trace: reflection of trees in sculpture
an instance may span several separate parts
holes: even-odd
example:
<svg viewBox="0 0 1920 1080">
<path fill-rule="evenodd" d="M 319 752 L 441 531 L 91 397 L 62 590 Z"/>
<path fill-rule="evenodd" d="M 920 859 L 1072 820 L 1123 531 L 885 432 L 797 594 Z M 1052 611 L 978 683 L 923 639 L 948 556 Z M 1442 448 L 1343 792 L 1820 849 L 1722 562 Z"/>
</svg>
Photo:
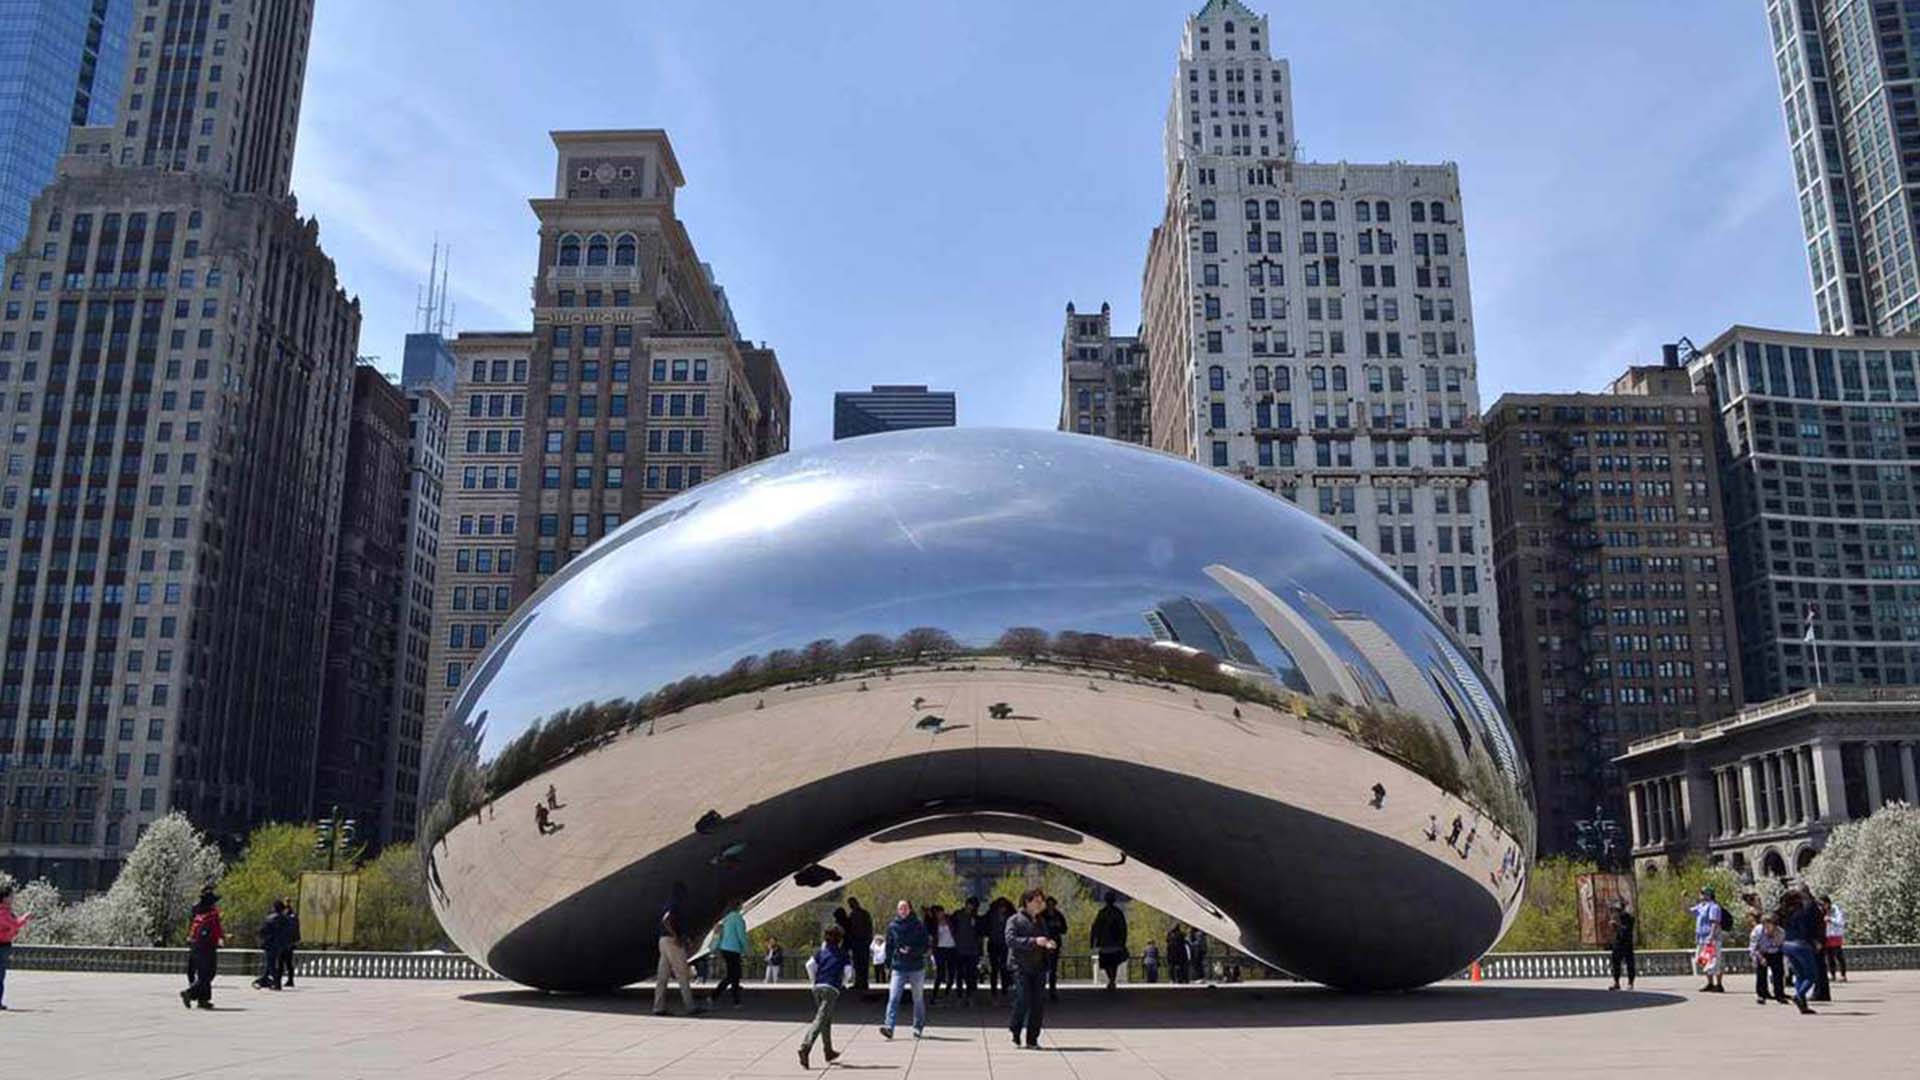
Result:
<svg viewBox="0 0 1920 1080">
<path fill-rule="evenodd" d="M 1356 706 L 1337 699 L 1308 697 L 1261 679 L 1244 677 L 1207 652 L 1189 647 L 1171 647 L 1142 638 L 1063 629 L 1051 635 L 1036 626 L 1007 628 L 990 646 L 967 650 L 945 629 L 915 626 L 895 638 L 865 632 L 841 644 L 823 637 L 803 646 L 742 657 L 720 674 L 687 676 L 640 698 L 585 703 L 536 720 L 483 766 L 469 759 L 456 764 L 442 799 L 428 812 L 423 833 L 429 846 L 483 804 L 499 798 L 554 766 L 643 724 L 702 704 L 783 686 L 810 685 L 865 673 L 890 674 L 896 666 L 936 664 L 962 658 L 1007 657 L 1024 664 L 1053 663 L 1163 684 L 1176 684 L 1271 708 L 1337 728 L 1361 744 L 1416 771 L 1446 791 L 1474 805 L 1516 837 L 1528 819 L 1514 778 L 1505 778 L 1483 748 L 1468 752 L 1464 764 L 1433 721 L 1397 707 Z"/>
</svg>

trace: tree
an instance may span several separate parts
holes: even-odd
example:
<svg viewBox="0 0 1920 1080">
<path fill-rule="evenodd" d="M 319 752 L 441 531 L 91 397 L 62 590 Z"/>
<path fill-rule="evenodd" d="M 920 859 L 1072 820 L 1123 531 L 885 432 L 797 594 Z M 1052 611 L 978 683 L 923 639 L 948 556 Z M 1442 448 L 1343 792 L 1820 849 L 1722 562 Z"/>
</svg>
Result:
<svg viewBox="0 0 1920 1080">
<path fill-rule="evenodd" d="M 355 923 L 355 945 L 366 949 L 413 951 L 434 947 L 445 939 L 428 903 L 425 873 L 419 852 L 411 843 L 388 846 L 377 858 L 361 867 Z"/>
<path fill-rule="evenodd" d="M 1830 836 L 1823 852 L 1810 864 L 1802 877 L 1818 896 L 1830 896 L 1846 912 L 1848 941 L 1864 944 L 1887 944 L 1920 940 L 1920 809 L 1905 803 L 1892 803 L 1879 808 L 1870 817 L 1840 825 Z"/>
<path fill-rule="evenodd" d="M 227 869 L 219 884 L 224 920 L 236 937 L 242 937 L 264 920 L 274 899 L 296 897 L 301 871 L 325 869 L 326 855 L 316 851 L 317 830 L 310 824 L 273 823 L 257 827 L 248 838 L 241 857 Z M 349 866 L 357 852 L 342 852 Z"/>
<path fill-rule="evenodd" d="M 138 906 L 147 943 L 171 945 L 183 942 L 190 909 L 202 890 L 220 879 L 223 865 L 218 847 L 195 829 L 182 812 L 175 811 L 149 824 L 131 852 L 109 892 L 127 891 L 125 899 Z"/>
<path fill-rule="evenodd" d="M 1022 660 L 1032 660 L 1045 651 L 1048 643 L 1048 635 L 1042 628 L 1028 626 L 1010 627 L 1003 633 L 995 646 L 997 650 Z"/>
<path fill-rule="evenodd" d="M 898 639 L 897 648 L 905 656 L 917 659 L 954 653 L 959 647 L 957 641 L 949 632 L 935 627 L 916 627 L 908 630 Z"/>
</svg>

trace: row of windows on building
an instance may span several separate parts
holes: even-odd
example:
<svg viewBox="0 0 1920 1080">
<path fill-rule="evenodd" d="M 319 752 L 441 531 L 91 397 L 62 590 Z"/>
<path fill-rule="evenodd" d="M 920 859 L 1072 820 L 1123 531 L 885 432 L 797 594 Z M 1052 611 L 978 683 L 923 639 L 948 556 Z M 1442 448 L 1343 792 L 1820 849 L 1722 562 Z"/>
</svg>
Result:
<svg viewBox="0 0 1920 1080">
<path fill-rule="evenodd" d="M 1326 269 L 1325 286 L 1339 286 L 1338 273 L 1339 237 L 1334 231 L 1301 231 L 1300 236 L 1300 254 L 1324 257 L 1325 262 L 1308 262 L 1306 267 Z M 1396 250 L 1394 234 L 1382 229 L 1358 231 L 1355 238 L 1356 253 L 1363 256 L 1392 255 Z M 1279 255 L 1284 253 L 1283 233 L 1253 229 L 1244 236 L 1244 253 L 1256 255 Z M 1449 256 L 1451 252 L 1447 233 L 1419 233 L 1412 234 L 1413 254 L 1421 258 Z M 1213 230 L 1201 230 L 1201 253 L 1212 254 L 1220 252 L 1219 234 Z M 1309 272 L 1306 284 L 1313 287 L 1322 284 Z M 1284 285 L 1284 277 L 1271 282 L 1277 286 Z"/>
<path fill-rule="evenodd" d="M 1261 326 L 1252 328 L 1248 336 L 1250 354 L 1257 357 L 1270 356 L 1291 357 L 1294 353 L 1290 331 Z M 1347 355 L 1347 334 L 1340 330 L 1329 331 L 1313 330 L 1306 335 L 1305 355 L 1311 357 Z M 1420 356 L 1430 358 L 1459 355 L 1463 352 L 1458 334 L 1454 331 L 1430 332 L 1420 333 Z M 1362 341 L 1369 358 L 1391 358 L 1401 356 L 1402 336 L 1397 332 L 1390 332 L 1383 338 L 1380 332 L 1365 332 Z M 1226 334 L 1219 330 L 1207 330 L 1204 335 L 1205 351 L 1213 356 L 1226 353 Z"/>
<path fill-rule="evenodd" d="M 1463 394 L 1469 378 L 1468 369 L 1457 366 L 1442 367 L 1422 365 L 1422 386 L 1427 393 Z M 1405 369 L 1398 365 L 1365 365 L 1362 370 L 1366 388 L 1370 393 L 1403 392 L 1409 387 Z M 1349 391 L 1349 369 L 1342 365 L 1313 365 L 1306 370 L 1308 389 L 1314 392 Z M 1293 370 L 1286 366 L 1253 365 L 1250 372 L 1254 391 L 1288 391 L 1292 389 Z M 1227 389 L 1228 373 L 1223 365 L 1210 365 L 1206 372 L 1208 391 L 1219 393 Z"/>
<path fill-rule="evenodd" d="M 1242 216 L 1248 222 L 1280 222 L 1283 217 L 1282 201 L 1274 198 L 1262 200 L 1249 198 L 1244 201 Z M 1392 223 L 1392 203 L 1386 200 L 1360 199 L 1353 204 L 1353 219 L 1360 223 Z M 1298 220 L 1302 222 L 1335 222 L 1338 217 L 1336 204 L 1330 200 L 1301 199 L 1298 203 Z M 1416 201 L 1408 203 L 1409 219 L 1416 223 L 1448 224 L 1446 204 L 1440 201 Z M 1199 208 L 1201 221 L 1216 220 L 1218 216 L 1218 204 L 1213 198 L 1202 198 Z M 1443 249 L 1434 254 L 1446 254 Z"/>
<path fill-rule="evenodd" d="M 1812 348 L 1742 341 L 1737 368 L 1730 349 L 1715 358 L 1716 383 L 1722 402 L 1743 393 L 1826 401 L 1920 401 L 1920 390 L 1916 386 L 1915 353 L 1909 350 L 1868 350 Z"/>
</svg>

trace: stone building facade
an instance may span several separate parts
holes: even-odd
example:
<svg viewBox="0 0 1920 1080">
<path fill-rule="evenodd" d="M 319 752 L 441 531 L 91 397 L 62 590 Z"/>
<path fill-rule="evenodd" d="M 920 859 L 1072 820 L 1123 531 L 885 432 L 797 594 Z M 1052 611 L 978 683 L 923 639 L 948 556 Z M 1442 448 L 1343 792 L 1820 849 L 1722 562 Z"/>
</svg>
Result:
<svg viewBox="0 0 1920 1080">
<path fill-rule="evenodd" d="M 1618 758 L 1628 784 L 1633 861 L 1641 873 L 1655 872 L 1679 859 L 1699 856 L 1747 875 L 1787 878 L 1805 868 L 1837 825 L 1866 816 L 1890 801 L 1920 802 L 1915 756 L 1920 740 L 1920 688 L 1826 688 L 1804 691 L 1748 707 L 1714 724 L 1677 730 L 1635 742 Z"/>
<path fill-rule="evenodd" d="M 1632 740 L 1673 729 L 1706 725 L 1734 711 L 1742 701 L 1725 524 L 1722 516 L 1713 406 L 1679 366 L 1632 368 L 1602 393 L 1508 394 L 1494 403 L 1487 418 L 1495 577 L 1500 603 L 1507 708 L 1526 743 L 1537 788 L 1542 850 L 1568 850 L 1575 840 L 1574 824 L 1599 806 L 1615 820 L 1625 820 L 1625 788 L 1614 760 Z"/>
<path fill-rule="evenodd" d="M 1400 573 L 1442 616 L 1498 684 L 1501 666 L 1461 189 L 1454 165 L 1311 163 L 1296 160 L 1289 64 L 1272 58 L 1267 20 L 1236 0 L 1211 0 L 1185 25 L 1164 136 L 1167 194 L 1163 216 L 1150 241 L 1141 299 L 1152 446 L 1232 473 L 1297 503 L 1366 545 Z"/>
<path fill-rule="evenodd" d="M 1145 445 L 1151 440 L 1148 410 L 1146 349 L 1138 335 L 1113 335 L 1110 305 L 1103 302 L 1097 315 L 1077 313 L 1072 302 L 1067 305 L 1062 345 L 1062 392 L 1059 429 Z"/>
<path fill-rule="evenodd" d="M 674 210 L 674 193 L 685 182 L 664 131 L 555 132 L 557 167 L 554 197 L 531 200 L 540 225 L 532 331 L 463 333 L 452 343 L 457 365 L 430 670 L 429 737 L 472 666 L 517 606 L 564 563 L 642 511 L 757 458 L 789 425 L 784 415 L 761 427 L 762 406 L 729 313 Z M 763 371 L 763 385 L 784 388 L 784 379 Z M 778 366 L 771 349 L 754 363 Z"/>
<path fill-rule="evenodd" d="M 237 11 L 229 3 L 143 7 L 132 29 L 117 128 L 76 128 L 56 180 L 34 201 L 26 242 L 5 262 L 0 344 L 0 429 L 9 433 L 7 473 L 0 499 L 0 598 L 11 617 L 0 695 L 0 785 L 7 787 L 0 864 L 20 878 L 45 874 L 72 888 L 103 887 L 148 821 L 177 808 L 229 846 L 256 823 L 310 815 L 322 677 L 360 314 L 287 189 L 312 5 L 304 0 L 264 0 Z"/>
</svg>

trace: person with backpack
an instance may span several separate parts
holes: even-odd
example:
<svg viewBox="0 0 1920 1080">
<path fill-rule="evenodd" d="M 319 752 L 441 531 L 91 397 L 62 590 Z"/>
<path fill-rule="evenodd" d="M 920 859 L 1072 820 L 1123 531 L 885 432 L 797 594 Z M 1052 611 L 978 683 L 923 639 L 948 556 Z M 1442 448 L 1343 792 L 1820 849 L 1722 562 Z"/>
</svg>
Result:
<svg viewBox="0 0 1920 1080">
<path fill-rule="evenodd" d="M 1704 885 L 1699 892 L 1699 901 L 1690 910 L 1696 919 L 1695 932 L 1696 946 L 1692 965 L 1705 976 L 1706 980 L 1701 992 L 1724 993 L 1721 949 L 1724 933 L 1732 928 L 1732 917 L 1727 910 L 1716 902 L 1712 885 Z"/>
<path fill-rule="evenodd" d="M 193 908 L 188 933 L 187 974 L 190 986 L 179 994 L 184 1008 L 212 1009 L 211 988 L 218 967 L 218 950 L 225 942 L 218 904 L 218 895 L 209 887 L 204 890 Z"/>
<path fill-rule="evenodd" d="M 826 1061 L 831 1064 L 841 1055 L 833 1049 L 831 1026 L 839 997 L 860 964 L 851 954 L 846 946 L 844 933 L 838 925 L 829 925 L 824 929 L 822 945 L 807 964 L 813 998 L 816 1004 L 816 1013 L 797 1052 L 802 1068 L 810 1068 L 811 1047 L 817 1038 L 822 1044 Z"/>
</svg>

